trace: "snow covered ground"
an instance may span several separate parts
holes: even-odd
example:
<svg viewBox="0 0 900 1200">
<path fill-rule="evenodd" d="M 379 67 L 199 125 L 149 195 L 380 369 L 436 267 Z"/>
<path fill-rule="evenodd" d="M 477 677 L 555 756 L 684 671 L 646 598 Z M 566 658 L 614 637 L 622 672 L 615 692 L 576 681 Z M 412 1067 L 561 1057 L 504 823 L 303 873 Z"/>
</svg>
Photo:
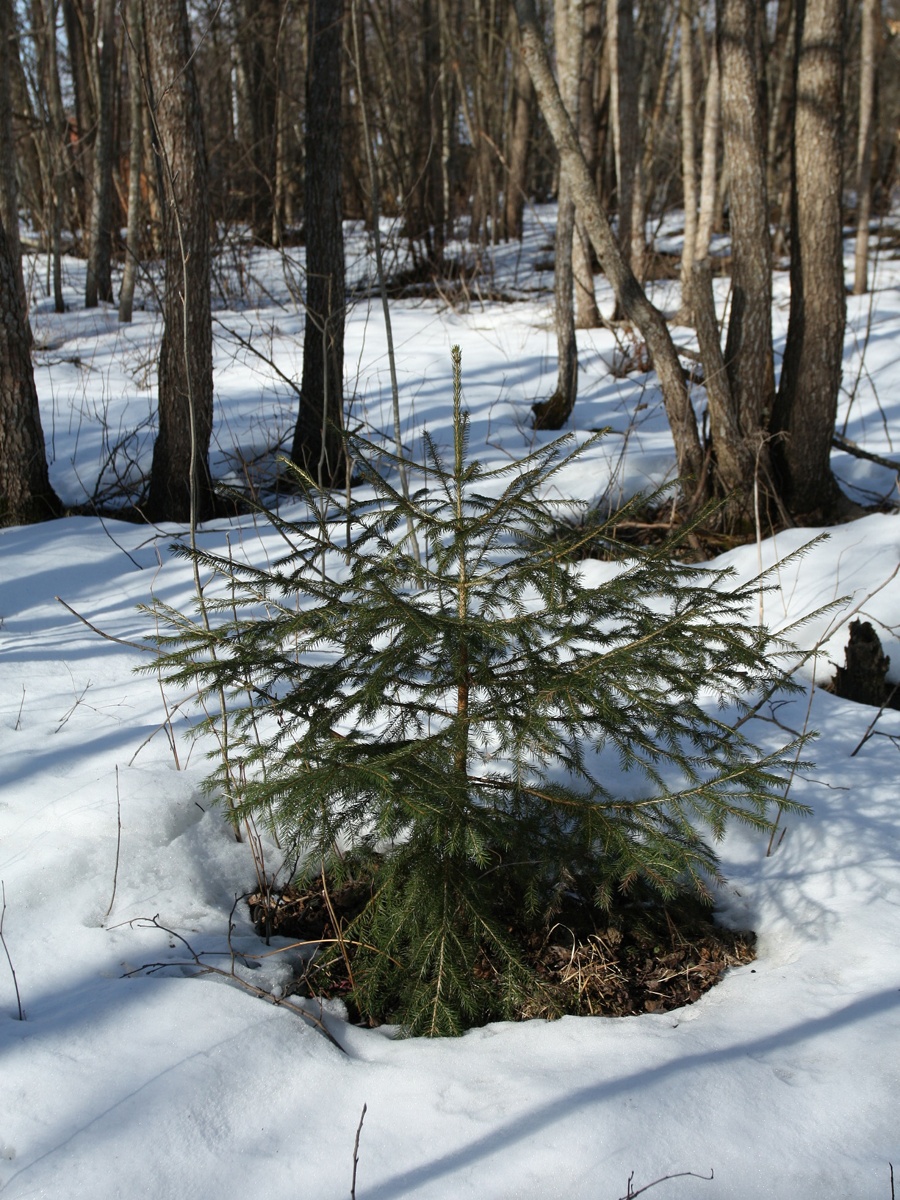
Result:
<svg viewBox="0 0 900 1200">
<path fill-rule="evenodd" d="M 452 1041 L 399 1040 L 325 1016 L 338 1048 L 311 1025 L 220 978 L 194 979 L 178 968 L 129 975 L 144 964 L 184 961 L 187 943 L 228 967 L 227 929 L 235 898 L 254 886 L 253 861 L 200 790 L 204 750 L 180 737 L 195 715 L 149 676 L 135 676 L 149 622 L 136 608 L 153 597 L 188 606 L 193 591 L 189 571 L 167 548 L 179 531 L 78 517 L 0 533 L 0 871 L 6 902 L 2 931 L 27 1019 L 21 1021 L 7 956 L 0 951 L 0 1190 L 5 1197 L 229 1200 L 254 1195 L 329 1200 L 350 1194 L 354 1141 L 364 1104 L 355 1195 L 360 1199 L 611 1200 L 671 1173 L 697 1172 L 660 1183 L 651 1194 L 676 1200 L 890 1200 L 890 1161 L 900 1170 L 900 717 L 839 700 L 819 689 L 841 660 L 851 614 L 871 619 L 900 669 L 900 515 L 888 512 L 845 525 L 780 573 L 780 590 L 765 597 L 767 621 L 782 628 L 837 596 L 843 606 L 801 630 L 803 644 L 823 643 L 803 695 L 762 714 L 753 734 L 763 746 L 784 738 L 782 727 L 818 729 L 814 770 L 793 789 L 815 815 L 787 821 L 774 854 L 761 836 L 735 829 L 723 844 L 722 919 L 759 932 L 759 955 L 690 1007 L 665 1014 L 489 1026 Z M 493 283 L 522 297 L 513 305 L 471 301 L 465 310 L 416 299 L 392 304 L 405 442 L 425 423 L 440 441 L 450 423 L 450 345 L 460 343 L 475 451 L 490 461 L 517 455 L 533 443 L 528 408 L 555 384 L 548 275 L 533 266 L 552 237 L 551 214 L 535 213 L 526 245 L 498 251 Z M 72 311 L 57 317 L 41 292 L 43 264 L 34 267 L 36 370 L 54 484 L 68 503 L 118 484 L 151 450 L 156 318 L 149 308 L 121 327 L 113 309 L 79 310 L 83 263 L 66 262 Z M 219 264 L 214 471 L 234 477 L 293 428 L 295 395 L 266 359 L 297 379 L 303 322 L 278 256 L 255 252 L 243 265 L 243 296 L 235 267 Z M 611 332 L 579 332 L 581 388 L 572 428 L 613 430 L 563 485 L 585 499 L 647 487 L 671 475 L 674 455 L 653 376 L 610 374 L 618 349 Z M 871 451 L 900 458 L 900 262 L 881 260 L 871 296 L 850 299 L 839 429 Z M 353 419 L 387 431 L 391 397 L 380 306 L 361 287 L 347 324 L 347 362 Z M 861 500 L 897 493 L 892 472 L 838 453 L 834 469 Z M 724 556 L 745 577 L 809 540 L 815 531 L 798 530 Z M 266 537 L 249 519 L 205 527 L 202 545 L 263 554 Z M 284 983 L 289 965 L 275 954 L 244 976 L 266 992 Z M 239 905 L 232 944 L 247 953 L 264 951 Z M 775 277 L 777 338 L 787 328 L 787 278 Z M 655 300 L 670 312 L 678 308 L 675 285 L 660 285 Z M 364 281 L 363 236 L 355 235 L 353 279 Z"/>
</svg>

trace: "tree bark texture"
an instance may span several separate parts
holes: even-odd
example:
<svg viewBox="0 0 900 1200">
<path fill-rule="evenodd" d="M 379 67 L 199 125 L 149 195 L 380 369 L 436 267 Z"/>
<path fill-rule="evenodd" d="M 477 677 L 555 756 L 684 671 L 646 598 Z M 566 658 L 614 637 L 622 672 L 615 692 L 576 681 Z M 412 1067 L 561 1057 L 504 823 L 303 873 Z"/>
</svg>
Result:
<svg viewBox="0 0 900 1200">
<path fill-rule="evenodd" d="M 128 0 L 128 17 L 125 38 L 128 66 L 130 127 L 126 246 L 118 315 L 121 322 L 127 323 L 132 321 L 134 295 L 140 249 L 140 231 L 143 206 L 141 192 L 141 172 L 143 161 L 144 121 L 143 82 L 141 78 L 142 44 L 142 31 L 140 17 L 140 0 Z"/>
<path fill-rule="evenodd" d="M 580 60 L 578 114 L 577 126 L 580 143 L 591 175 L 595 177 L 597 158 L 597 119 L 594 96 L 594 86 L 601 46 L 601 17 L 600 0 L 585 0 Z M 575 328 L 597 328 L 603 323 L 596 300 L 591 245 L 581 218 L 577 213 L 573 247 L 573 267 L 575 286 Z"/>
<path fill-rule="evenodd" d="M 60 515 L 62 507 L 49 481 L 44 441 L 30 353 L 30 339 L 24 310 L 21 305 L 16 274 L 4 225 L 0 220 L 0 527 L 28 523 Z"/>
<path fill-rule="evenodd" d="M 237 49 L 246 86 L 246 109 L 245 132 L 249 145 L 250 170 L 249 223 L 254 236 L 265 243 L 271 239 L 273 226 L 275 187 L 277 46 L 280 18 L 279 0 L 245 0 L 242 9 L 241 39 Z"/>
<path fill-rule="evenodd" d="M 754 438 L 769 422 L 774 392 L 771 321 L 771 254 L 766 191 L 765 134 L 760 106 L 759 69 L 757 58 L 756 0 L 717 0 L 718 39 L 721 79 L 721 118 L 729 185 L 729 204 L 732 247 L 732 301 L 725 351 L 729 385 L 744 437 Z"/>
<path fill-rule="evenodd" d="M 160 194 L 164 198 L 163 229 L 165 261 L 164 324 L 159 363 L 158 432 L 154 449 L 147 509 L 150 519 L 196 523 L 212 515 L 216 506 L 209 473 L 208 453 L 213 421 L 212 333 L 210 307 L 210 231 L 206 158 L 200 101 L 196 82 L 185 0 L 144 0 L 146 57 Z"/>
<path fill-rule="evenodd" d="M 85 304 L 87 308 L 96 307 L 99 301 L 113 301 L 111 269 L 113 190 L 113 136 L 117 55 L 115 29 L 115 0 L 97 0 L 95 19 L 97 34 L 96 56 L 97 72 L 97 126 L 91 168 L 91 198 L 88 237 L 89 248 L 86 279 Z"/>
<path fill-rule="evenodd" d="M 639 96 L 633 8 L 631 0 L 607 0 L 607 39 L 610 73 L 610 104 L 616 167 L 617 227 L 618 242 L 634 273 L 640 278 L 643 255 L 643 229 L 634 231 L 634 213 L 642 211 L 642 205 L 635 202 L 635 188 L 640 186 L 640 169 L 641 161 Z M 635 255 L 638 245 L 641 253 Z"/>
<path fill-rule="evenodd" d="M 717 163 L 720 128 L 720 79 L 717 46 L 713 38 L 710 50 L 709 68 L 706 87 L 701 159 L 701 176 L 696 236 L 693 259 L 699 261 L 708 256 L 713 228 L 718 216 L 717 200 Z"/>
<path fill-rule="evenodd" d="M 842 498 L 829 466 L 840 385 L 846 310 L 842 252 L 842 147 L 841 142 L 844 22 L 844 0 L 798 0 L 797 25 L 796 108 L 793 145 L 793 188 L 791 242 L 791 304 L 788 333 L 778 397 L 772 421 L 774 462 L 781 496 L 793 516 L 830 515 Z"/>
<path fill-rule="evenodd" d="M 343 481 L 345 467 L 342 435 L 343 421 L 343 358 L 345 309 L 342 210 L 341 96 L 342 0 L 309 0 L 309 60 L 307 84 L 306 176 L 307 278 L 306 319 L 299 413 L 293 441 L 292 458 L 323 486 L 335 486 Z"/>
<path fill-rule="evenodd" d="M 859 117 L 856 164 L 856 240 L 855 245 L 854 294 L 864 294 L 868 289 L 869 220 L 871 215 L 872 177 L 873 125 L 875 86 L 875 29 L 878 12 L 878 0 L 862 0 L 861 7 L 860 71 L 859 86 Z"/>
<path fill-rule="evenodd" d="M 681 48 L 679 68 L 680 72 L 683 196 L 685 215 L 684 238 L 681 265 L 681 304 L 679 318 L 682 323 L 690 324 L 692 319 L 692 304 L 691 299 L 692 271 L 697 233 L 696 129 L 693 52 L 694 48 L 692 0 L 681 0 L 679 19 Z"/>
<path fill-rule="evenodd" d="M 561 170 L 569 176 L 577 209 L 582 213 L 587 231 L 602 268 L 614 290 L 618 304 L 639 330 L 646 343 L 659 377 L 666 411 L 675 444 L 678 469 L 687 496 L 699 497 L 705 494 L 704 457 L 680 362 L 664 319 L 648 298 L 632 272 L 610 228 L 607 216 L 603 210 L 575 130 L 562 102 L 538 28 L 534 0 L 514 0 L 522 37 L 522 50 L 534 83 L 537 99 L 560 156 Z"/>
<path fill-rule="evenodd" d="M 532 123 L 534 96 L 530 75 L 521 55 L 517 55 L 513 77 L 514 83 L 513 110 L 508 159 L 508 171 L 504 197 L 504 237 L 508 240 L 512 239 L 521 240 L 523 231 L 523 219 L 529 145 Z"/>
<path fill-rule="evenodd" d="M 72 150 L 72 173 L 74 178 L 79 227 L 83 229 L 87 226 L 90 210 L 90 182 L 93 170 L 93 153 L 97 124 L 97 115 L 91 79 L 92 74 L 89 59 L 89 40 L 92 35 L 94 23 L 94 10 L 91 0 L 61 0 L 69 56 L 76 117 Z M 57 0 L 50 0 L 50 8 L 55 22 Z M 42 0 L 46 13 L 48 0 Z"/>
<path fill-rule="evenodd" d="M 549 399 L 534 405 L 534 429 L 561 429 L 572 414 L 577 397 L 578 369 L 575 323 L 573 253 L 575 241 L 576 208 L 568 175 L 561 171 L 558 193 L 558 212 L 555 246 L 554 279 L 554 315 L 556 331 L 558 371 L 556 389 Z M 555 15 L 556 55 L 560 94 L 573 125 L 577 128 L 583 24 L 583 0 L 556 0 Z"/>
<path fill-rule="evenodd" d="M 0 217 L 7 232 L 8 247 L 15 274 L 22 310 L 27 315 L 27 300 L 22 269 L 19 233 L 18 193 L 10 82 L 12 75 L 12 57 L 16 53 L 14 8 L 11 0 L 0 0 Z"/>
</svg>

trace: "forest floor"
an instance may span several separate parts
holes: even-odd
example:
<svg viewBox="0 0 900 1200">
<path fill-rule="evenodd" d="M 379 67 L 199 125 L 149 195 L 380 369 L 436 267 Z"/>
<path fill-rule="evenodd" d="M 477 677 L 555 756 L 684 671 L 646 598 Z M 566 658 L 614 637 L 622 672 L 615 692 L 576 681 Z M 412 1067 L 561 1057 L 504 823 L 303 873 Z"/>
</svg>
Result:
<svg viewBox="0 0 900 1200">
<path fill-rule="evenodd" d="M 895 472 L 837 451 L 833 468 L 851 496 L 883 510 L 830 530 L 792 529 L 716 558 L 745 579 L 776 563 L 777 590 L 759 594 L 762 618 L 814 653 L 797 672 L 805 690 L 762 709 L 750 732 L 760 746 L 774 749 L 789 731 L 815 730 L 814 767 L 791 786 L 814 815 L 782 821 L 777 839 L 733 828 L 719 847 L 726 880 L 716 899 L 721 923 L 757 932 L 756 959 L 734 967 L 695 1003 L 671 1011 L 490 1025 L 457 1039 L 424 1041 L 347 1023 L 339 1001 L 308 1007 L 330 1033 L 217 973 L 198 980 L 191 956 L 235 974 L 257 993 L 284 994 L 297 960 L 260 941 L 242 897 L 256 888 L 253 859 L 202 790 L 208 745 L 182 737 L 198 717 L 187 698 L 134 671 L 153 632 L 138 604 L 192 605 L 191 568 L 168 549 L 185 531 L 86 515 L 0 532 L 0 874 L 5 898 L 0 959 L 0 1193 L 12 1197 L 240 1200 L 250 1194 L 329 1200 L 349 1195 L 358 1133 L 357 1200 L 613 1200 L 665 1176 L 651 1194 L 676 1200 L 891 1200 L 891 1161 L 900 1171 L 900 793 L 900 713 L 842 701 L 824 689 L 842 662 L 851 618 L 871 621 L 900 674 L 900 525 Z M 392 299 L 404 444 L 416 446 L 422 427 L 446 443 L 451 421 L 450 345 L 460 344 L 473 453 L 491 463 L 514 459 L 551 436 L 530 431 L 530 408 L 555 386 L 550 263 L 553 211 L 532 212 L 525 241 L 477 261 L 475 249 L 459 244 L 471 267 L 445 294 Z M 151 452 L 158 320 L 149 286 L 132 326 L 119 325 L 114 308 L 81 309 L 84 263 L 65 260 L 68 312 L 56 315 L 44 293 L 45 262 L 31 263 L 36 374 L 54 486 L 68 505 L 132 501 Z M 302 345 L 302 249 L 286 257 L 233 243 L 216 260 L 216 401 L 213 474 L 262 491 L 273 482 L 273 451 L 292 434 Z M 580 392 L 570 430 L 579 440 L 604 427 L 608 435 L 557 480 L 558 491 L 590 502 L 628 497 L 672 478 L 674 455 L 655 375 L 624 370 L 640 351 L 621 330 L 579 331 Z M 870 452 L 900 460 L 900 261 L 885 235 L 870 295 L 850 298 L 838 430 Z M 347 230 L 353 299 L 346 341 L 350 420 L 392 439 L 390 383 L 380 302 L 366 285 L 373 266 L 361 231 Z M 204 526 L 201 546 L 263 562 L 279 555 L 277 534 L 249 517 Z M 776 352 L 784 346 L 789 294 L 786 272 L 776 272 L 774 294 Z M 678 309 L 677 282 L 656 285 L 653 299 L 670 314 Z M 677 221 L 658 231 L 658 249 L 678 252 Z M 596 280 L 602 312 L 613 309 L 605 280 Z M 691 330 L 674 328 L 676 344 L 694 348 Z M 276 846 L 265 843 L 268 868 L 281 868 Z M 728 277 L 716 281 L 720 306 L 728 304 Z M 831 599 L 838 607 L 796 626 Z"/>
</svg>

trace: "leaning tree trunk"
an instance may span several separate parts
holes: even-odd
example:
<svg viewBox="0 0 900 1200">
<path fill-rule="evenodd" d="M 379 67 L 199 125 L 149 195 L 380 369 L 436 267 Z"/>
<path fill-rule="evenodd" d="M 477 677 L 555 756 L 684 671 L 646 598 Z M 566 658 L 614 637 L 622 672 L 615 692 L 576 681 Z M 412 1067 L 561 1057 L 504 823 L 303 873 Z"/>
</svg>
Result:
<svg viewBox="0 0 900 1200">
<path fill-rule="evenodd" d="M 559 154 L 561 169 L 570 179 L 576 206 L 584 218 L 585 226 L 602 268 L 614 290 L 617 303 L 639 330 L 647 345 L 659 377 L 666 411 L 675 444 L 678 469 L 686 498 L 695 501 L 703 497 L 706 489 L 704 454 L 679 359 L 664 319 L 648 298 L 632 272 L 611 231 L 607 215 L 602 207 L 575 130 L 562 102 L 538 28 L 534 0 L 514 0 L 522 37 L 522 50 L 534 83 L 538 102 Z"/>
<path fill-rule="evenodd" d="M 829 518 L 841 509 L 843 498 L 829 467 L 840 383 L 846 311 L 842 251 L 842 154 L 841 137 L 844 18 L 844 0 L 798 0 L 797 25 L 796 106 L 793 144 L 791 250 L 791 304 L 788 333 L 779 392 L 772 419 L 773 457 L 781 499 L 794 517 Z"/>
<path fill-rule="evenodd" d="M 185 0 L 144 0 L 147 74 L 160 180 L 160 195 L 164 197 L 163 228 L 165 263 L 164 325 L 159 363 L 158 433 L 154 448 L 147 512 L 150 519 L 196 523 L 212 515 L 216 506 L 209 473 L 208 455 L 213 419 L 212 331 L 210 307 L 210 232 L 207 169 L 200 99 L 195 76 L 192 45 Z"/>
<path fill-rule="evenodd" d="M 30 338 L 4 224 L 0 220 L 0 526 L 29 523 L 60 515 L 62 507 L 49 481 L 44 441 L 30 352 Z"/>
<path fill-rule="evenodd" d="M 292 447 L 292 458 L 323 486 L 334 486 L 343 481 L 345 466 L 343 443 L 344 250 L 342 222 L 341 75 L 343 0 L 309 0 L 309 60 L 307 78 L 306 183 L 305 189 L 307 296 L 300 406 Z"/>
</svg>

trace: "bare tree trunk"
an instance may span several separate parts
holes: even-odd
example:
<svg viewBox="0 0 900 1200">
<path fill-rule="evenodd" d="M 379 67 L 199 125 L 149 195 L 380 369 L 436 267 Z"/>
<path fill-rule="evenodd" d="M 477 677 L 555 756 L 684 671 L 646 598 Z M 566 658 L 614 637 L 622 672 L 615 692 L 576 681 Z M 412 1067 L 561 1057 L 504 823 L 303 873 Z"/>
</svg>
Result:
<svg viewBox="0 0 900 1200">
<path fill-rule="evenodd" d="M 858 295 L 868 291 L 869 220 L 871 215 L 872 181 L 873 120 L 875 85 L 875 30 L 878 0 L 861 0 L 862 21 L 860 53 L 859 122 L 856 165 L 856 187 L 857 199 L 854 283 L 853 292 Z"/>
<path fill-rule="evenodd" d="M 435 13 L 430 0 L 423 0 L 423 44 L 422 49 L 425 93 L 427 105 L 429 147 L 426 168 L 422 181 L 424 224 L 431 241 L 430 256 L 436 264 L 442 263 L 447 233 L 447 215 L 443 208 L 445 197 L 442 176 L 442 155 L 440 151 L 444 127 L 443 94 L 440 85 L 441 64 L 440 59 L 441 42 L 439 14 Z"/>
<path fill-rule="evenodd" d="M 99 300 L 112 301 L 111 256 L 111 236 L 113 189 L 112 173 L 116 51 L 115 24 L 115 0 L 98 0 L 95 18 L 97 37 L 97 128 L 91 169 L 91 202 L 88 235 L 88 258 L 86 279 L 85 304 L 87 308 L 96 307 Z"/>
<path fill-rule="evenodd" d="M 577 129 L 582 150 L 592 177 L 596 171 L 597 147 L 597 123 L 594 105 L 594 80 L 599 59 L 600 35 L 600 0 L 587 0 L 584 9 Z M 576 309 L 575 324 L 577 328 L 597 328 L 602 322 L 595 294 L 592 257 L 590 242 L 581 217 L 576 213 L 576 220 L 573 249 L 573 265 Z"/>
<path fill-rule="evenodd" d="M 72 169 L 78 213 L 78 225 L 83 231 L 87 227 L 90 210 L 90 183 L 93 171 L 93 154 L 97 125 L 97 114 L 92 85 L 88 48 L 93 35 L 95 20 L 93 0 L 61 0 L 68 48 L 76 117 L 72 153 Z M 59 0 L 53 0 L 54 10 Z"/>
<path fill-rule="evenodd" d="M 514 0 L 522 37 L 522 50 L 534 83 L 538 102 L 559 153 L 562 171 L 569 176 L 576 205 L 584 218 L 585 226 L 601 265 L 613 288 L 619 305 L 640 331 L 651 355 L 660 380 L 667 415 L 674 440 L 678 467 L 686 498 L 693 501 L 706 495 L 705 463 L 695 417 L 689 399 L 681 366 L 663 317 L 650 301 L 636 279 L 613 236 L 573 126 L 562 102 L 539 31 L 533 0 Z"/>
<path fill-rule="evenodd" d="M 306 179 L 307 272 L 306 322 L 299 412 L 293 440 L 292 458 L 325 488 L 343 482 L 345 463 L 342 436 L 343 423 L 344 267 L 341 172 L 341 108 L 342 0 L 309 0 L 309 60 L 307 80 Z"/>
<path fill-rule="evenodd" d="M 18 181 L 22 200 L 31 213 L 33 224 L 39 228 L 45 206 L 41 147 L 42 141 L 40 127 L 41 123 L 36 114 L 28 89 L 24 70 L 21 59 L 21 50 L 13 16 L 14 6 L 7 0 L 9 7 L 9 19 L 11 26 L 8 36 L 8 74 L 13 120 Z"/>
<path fill-rule="evenodd" d="M 617 232 L 619 246 L 628 258 L 632 271 L 640 278 L 643 252 L 635 262 L 635 232 L 633 226 L 635 211 L 634 189 L 638 186 L 641 161 L 639 103 L 633 8 L 631 0 L 607 0 L 607 41 L 610 71 L 610 102 L 616 169 L 616 188 L 618 221 Z M 640 244 L 643 251 L 643 229 L 640 229 Z"/>
<path fill-rule="evenodd" d="M 697 234 L 696 127 L 694 88 L 693 27 L 691 0 L 681 0 L 680 13 L 680 64 L 683 205 L 685 213 L 684 240 L 681 263 L 681 306 L 677 320 L 686 325 L 692 323 L 692 272 Z"/>
<path fill-rule="evenodd" d="M 522 239 L 528 155 L 534 97 L 533 88 L 527 67 L 520 54 L 516 59 L 514 73 L 514 95 L 512 127 L 508 158 L 508 174 L 504 197 L 504 237 L 508 239 Z"/>
<path fill-rule="evenodd" d="M 842 508 L 843 499 L 829 466 L 840 382 L 846 310 L 842 254 L 842 153 L 841 140 L 844 21 L 844 0 L 798 0 L 797 23 L 796 109 L 793 144 L 793 189 L 791 244 L 791 309 L 780 388 L 772 420 L 774 464 L 781 496 L 791 514 L 807 518 L 829 517 Z"/>
<path fill-rule="evenodd" d="M 558 193 L 558 208 L 554 268 L 554 298 L 558 369 L 557 386 L 550 398 L 533 406 L 535 429 L 560 430 L 571 414 L 577 397 L 578 370 L 573 289 L 573 249 L 575 229 L 575 206 L 570 181 L 566 173 L 561 170 Z M 583 0 L 556 0 L 555 15 L 556 56 L 560 95 L 573 126 L 577 127 L 580 78 L 581 41 L 583 25 Z"/>
<path fill-rule="evenodd" d="M 732 303 L 725 352 L 729 385 L 744 436 L 752 438 L 766 426 L 771 411 L 774 391 L 771 325 L 771 254 L 766 191 L 764 130 L 760 111 L 756 46 L 756 0 L 718 0 L 717 9 L 722 98 L 722 123 L 728 179 L 732 249 Z"/>
<path fill-rule="evenodd" d="M 0 0 L 0 218 L 6 230 L 9 252 L 16 278 L 22 312 L 27 315 L 28 306 L 22 268 L 19 232 L 18 191 L 16 169 L 16 152 L 14 142 L 10 82 L 12 74 L 12 58 L 16 50 L 14 9 L 10 0 Z"/>
<path fill-rule="evenodd" d="M 52 264 L 55 311 L 59 313 L 66 311 L 62 287 L 60 235 L 66 192 L 72 177 L 67 144 L 68 126 L 63 105 L 57 62 L 56 9 L 52 0 L 32 0 L 32 16 L 38 52 L 38 88 L 44 125 L 42 164 L 43 186 L 46 213 L 45 226 L 49 231 L 49 248 Z M 76 216 L 73 212 L 73 228 Z"/>
<path fill-rule="evenodd" d="M 140 236 L 142 212 L 141 175 L 143 160 L 144 119 L 143 86 L 141 77 L 142 41 L 139 0 L 128 0 L 128 17 L 126 35 L 130 106 L 130 140 L 128 202 L 125 259 L 119 305 L 119 320 L 125 324 L 132 321 L 134 295 L 140 251 Z"/>
<path fill-rule="evenodd" d="M 4 224 L 0 220 L 0 526 L 28 523 L 60 515 L 63 507 L 50 484 L 41 422 L 30 352 L 30 338 Z"/>
<path fill-rule="evenodd" d="M 272 236 L 275 185 L 276 96 L 277 48 L 280 13 L 279 0 L 246 0 L 241 11 L 240 43 L 237 49 L 246 90 L 243 132 L 247 142 L 246 151 L 250 160 L 249 209 L 247 215 L 252 233 L 258 239 L 265 242 Z"/>
<path fill-rule="evenodd" d="M 147 76 L 158 159 L 160 195 L 164 197 L 163 228 L 165 259 L 164 327 L 159 362 L 159 427 L 154 449 L 147 509 L 150 520 L 190 521 L 192 525 L 213 515 L 216 505 L 207 463 L 213 420 L 212 333 L 210 307 L 210 232 L 207 167 L 202 118 L 185 0 L 144 0 Z"/>
<path fill-rule="evenodd" d="M 717 166 L 720 124 L 720 85 L 719 62 L 715 38 L 713 38 L 710 50 L 710 58 L 705 97 L 701 176 L 699 207 L 695 246 L 693 257 L 694 261 L 701 261 L 708 256 L 712 232 L 717 216 Z"/>
</svg>

